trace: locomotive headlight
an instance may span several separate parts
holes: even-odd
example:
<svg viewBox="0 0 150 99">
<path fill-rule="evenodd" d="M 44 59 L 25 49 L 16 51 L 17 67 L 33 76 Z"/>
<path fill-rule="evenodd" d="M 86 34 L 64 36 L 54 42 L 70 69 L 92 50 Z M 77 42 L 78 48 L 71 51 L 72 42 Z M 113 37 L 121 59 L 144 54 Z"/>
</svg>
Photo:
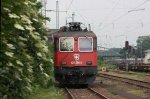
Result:
<svg viewBox="0 0 150 99">
<path fill-rule="evenodd" d="M 86 64 L 88 65 L 92 65 L 92 61 L 87 61 Z"/>
<path fill-rule="evenodd" d="M 67 64 L 66 61 L 62 61 L 61 63 L 62 65 L 66 65 Z"/>
<path fill-rule="evenodd" d="M 73 39 L 76 41 L 79 39 L 76 37 Z"/>
</svg>

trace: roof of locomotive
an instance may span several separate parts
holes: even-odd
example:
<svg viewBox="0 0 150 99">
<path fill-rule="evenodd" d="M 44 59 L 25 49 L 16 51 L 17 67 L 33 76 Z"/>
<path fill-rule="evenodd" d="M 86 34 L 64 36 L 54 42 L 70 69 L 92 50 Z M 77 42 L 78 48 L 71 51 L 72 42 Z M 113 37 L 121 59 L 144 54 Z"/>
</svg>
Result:
<svg viewBox="0 0 150 99">
<path fill-rule="evenodd" d="M 56 32 L 54 33 L 54 37 L 86 37 L 84 36 L 89 37 L 96 37 L 95 33 L 91 31 L 85 31 L 87 32 L 83 31 L 68 31 L 66 32 Z"/>
<path fill-rule="evenodd" d="M 81 24 L 83 23 L 80 22 L 70 22 L 69 24 L 69 28 L 68 26 L 64 26 L 60 28 L 60 30 L 54 33 L 54 37 L 76 37 L 74 36 L 79 37 L 86 37 L 84 36 L 89 37 L 96 37 L 95 33 L 91 31 L 88 31 L 87 28 L 83 29 L 81 28 Z"/>
</svg>

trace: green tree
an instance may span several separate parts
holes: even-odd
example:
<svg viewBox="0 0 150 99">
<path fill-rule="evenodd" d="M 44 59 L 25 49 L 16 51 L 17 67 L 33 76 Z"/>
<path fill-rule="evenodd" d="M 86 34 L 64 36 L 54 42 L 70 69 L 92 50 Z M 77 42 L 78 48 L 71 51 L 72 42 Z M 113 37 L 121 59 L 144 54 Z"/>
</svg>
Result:
<svg viewBox="0 0 150 99">
<path fill-rule="evenodd" d="M 137 52 L 136 53 L 138 57 L 144 57 L 144 51 L 146 50 L 150 50 L 150 35 L 146 36 L 142 36 L 138 37 L 137 42 Z"/>
<path fill-rule="evenodd" d="M 50 56 L 48 56 L 47 38 L 46 36 L 47 31 L 45 27 L 44 29 L 44 24 L 45 18 L 39 13 L 42 6 L 41 3 L 36 0 L 2 0 L 1 3 L 2 3 L 1 10 L 1 36 L 0 34 L 1 39 L 0 60 L 1 58 L 0 67 L 0 98 L 9 99 L 26 99 L 29 93 L 32 92 L 32 87 L 36 84 L 38 84 L 42 86 L 46 86 L 49 79 L 48 80 L 49 75 L 48 74 L 50 69 L 50 65 L 49 60 Z"/>
</svg>

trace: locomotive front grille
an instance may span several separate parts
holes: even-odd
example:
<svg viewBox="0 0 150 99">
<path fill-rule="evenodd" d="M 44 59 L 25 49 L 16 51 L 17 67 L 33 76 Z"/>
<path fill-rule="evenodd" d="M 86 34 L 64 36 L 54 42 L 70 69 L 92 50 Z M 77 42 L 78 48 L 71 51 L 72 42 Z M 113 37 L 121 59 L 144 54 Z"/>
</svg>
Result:
<svg viewBox="0 0 150 99">
<path fill-rule="evenodd" d="M 97 66 L 91 66 L 93 67 L 89 66 L 84 66 L 80 67 L 82 66 L 78 67 L 80 66 L 76 67 L 78 66 L 71 67 L 67 66 L 69 67 L 63 67 L 65 66 L 59 67 L 55 66 L 55 72 L 56 74 L 69 75 L 96 75 L 97 71 Z"/>
<path fill-rule="evenodd" d="M 76 84 L 87 84 L 92 83 L 95 79 L 97 72 L 97 66 L 86 66 L 78 67 L 80 66 L 76 67 L 78 66 L 70 67 L 69 66 L 67 67 L 62 66 L 60 67 L 55 66 L 55 79 L 61 83 Z"/>
</svg>

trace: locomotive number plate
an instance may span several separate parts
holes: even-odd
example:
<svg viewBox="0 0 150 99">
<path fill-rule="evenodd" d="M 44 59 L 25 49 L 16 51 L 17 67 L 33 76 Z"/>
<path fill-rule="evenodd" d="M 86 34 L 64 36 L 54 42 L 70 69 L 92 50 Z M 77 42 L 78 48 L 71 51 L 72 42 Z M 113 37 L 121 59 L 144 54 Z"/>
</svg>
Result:
<svg viewBox="0 0 150 99">
<path fill-rule="evenodd" d="M 82 64 L 82 61 L 71 61 L 71 64 Z"/>
</svg>

